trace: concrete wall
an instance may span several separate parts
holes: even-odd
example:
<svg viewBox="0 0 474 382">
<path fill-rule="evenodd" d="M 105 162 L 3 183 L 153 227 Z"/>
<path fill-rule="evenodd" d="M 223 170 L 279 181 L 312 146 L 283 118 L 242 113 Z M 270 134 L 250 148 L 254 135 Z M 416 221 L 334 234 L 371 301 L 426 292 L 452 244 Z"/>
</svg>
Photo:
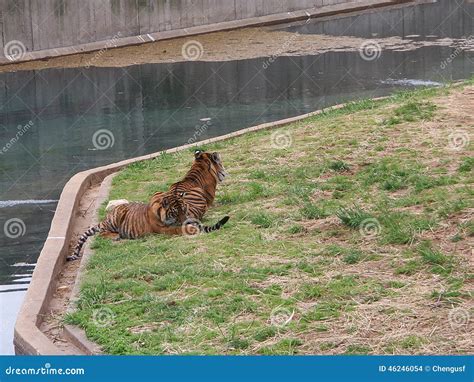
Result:
<svg viewBox="0 0 474 382">
<path fill-rule="evenodd" d="M 0 49 L 2 50 L 7 43 L 13 40 L 21 41 L 28 52 L 83 44 L 116 38 L 133 36 L 155 32 L 174 30 L 229 21 L 238 20 L 329 5 L 354 2 L 349 0 L 180 0 L 0 0 Z"/>
</svg>

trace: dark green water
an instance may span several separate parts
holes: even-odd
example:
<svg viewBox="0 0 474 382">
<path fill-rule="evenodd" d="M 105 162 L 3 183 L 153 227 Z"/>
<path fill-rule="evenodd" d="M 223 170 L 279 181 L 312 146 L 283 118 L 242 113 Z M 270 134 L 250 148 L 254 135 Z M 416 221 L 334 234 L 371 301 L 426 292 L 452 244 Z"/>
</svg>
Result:
<svg viewBox="0 0 474 382">
<path fill-rule="evenodd" d="M 221 62 L 190 62 L 170 64 L 149 64 L 124 68 L 54 69 L 0 74 L 0 150 L 4 149 L 0 155 L 0 292 L 1 335 L 0 354 L 11 353 L 12 327 L 51 221 L 61 189 L 71 176 L 82 170 L 187 143 L 192 138 L 200 140 L 234 131 L 260 123 L 297 115 L 349 100 L 385 95 L 402 88 L 431 85 L 471 77 L 474 69 L 474 53 L 458 52 L 454 46 L 428 46 L 409 51 L 385 51 L 374 61 L 363 60 L 358 52 L 330 52 L 314 56 L 278 57 L 264 70 L 266 58 Z M 308 33 L 370 37 L 403 36 L 417 34 L 420 40 L 449 37 L 458 39 L 467 38 L 473 31 L 472 17 L 474 5 L 461 2 L 442 1 L 435 3 L 325 21 L 313 21 L 307 24 L 285 26 L 286 30 Z M 6 226 L 11 219 L 20 219 L 20 234 L 7 234 Z M 105 129 L 109 131 L 109 141 L 99 141 L 93 137 Z M 441 63 L 454 52 L 456 57 L 443 69 Z M 101 150 L 101 142 L 109 147 Z M 16 141 L 7 147 L 16 136 Z"/>
</svg>

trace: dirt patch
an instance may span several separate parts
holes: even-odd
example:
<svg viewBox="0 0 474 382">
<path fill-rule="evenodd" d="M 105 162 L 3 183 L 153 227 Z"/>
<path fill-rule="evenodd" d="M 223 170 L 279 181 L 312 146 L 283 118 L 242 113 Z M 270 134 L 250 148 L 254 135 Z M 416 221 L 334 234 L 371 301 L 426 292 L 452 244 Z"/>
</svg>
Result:
<svg viewBox="0 0 474 382">
<path fill-rule="evenodd" d="M 76 284 L 76 280 L 81 263 L 81 261 L 71 261 L 65 263 L 62 271 L 58 277 L 56 290 L 51 300 L 47 311 L 40 326 L 40 330 L 46 334 L 58 348 L 69 354 L 82 354 L 83 352 L 67 340 L 63 331 L 64 323 L 64 317 L 70 306 Z M 69 244 L 71 252 L 78 237 L 90 226 L 92 222 L 96 220 L 95 213 L 96 213 L 95 202 L 101 185 L 97 185 L 88 189 L 82 198 L 75 217 L 74 228 L 74 240 Z"/>
<path fill-rule="evenodd" d="M 335 36 L 312 34 L 302 34 L 284 31 L 269 27 L 263 27 L 205 34 L 188 38 L 180 38 L 134 46 L 110 49 L 104 51 L 73 55 L 32 62 L 0 66 L 0 72 L 6 72 L 22 70 L 35 70 L 49 68 L 99 67 L 122 67 L 141 64 L 183 62 L 188 60 L 183 52 L 186 42 L 196 41 L 200 44 L 194 44 L 198 51 L 197 61 L 228 61 L 267 57 L 269 58 L 262 65 L 271 65 L 275 57 L 282 56 L 297 56 L 316 55 L 331 51 L 342 52 L 349 52 L 358 51 L 367 39 L 350 36 Z M 415 38 L 408 38 L 394 37 L 383 38 L 371 37 L 371 44 L 377 44 L 380 49 L 396 51 L 410 51 L 426 46 L 446 46 L 455 47 L 465 51 L 474 51 L 474 40 L 444 38 L 427 41 L 421 41 Z"/>
<path fill-rule="evenodd" d="M 160 327 L 158 324 L 154 324 L 150 323 L 151 324 L 147 324 L 129 328 L 129 332 L 132 334 L 141 334 L 153 331 L 159 328 Z"/>
</svg>

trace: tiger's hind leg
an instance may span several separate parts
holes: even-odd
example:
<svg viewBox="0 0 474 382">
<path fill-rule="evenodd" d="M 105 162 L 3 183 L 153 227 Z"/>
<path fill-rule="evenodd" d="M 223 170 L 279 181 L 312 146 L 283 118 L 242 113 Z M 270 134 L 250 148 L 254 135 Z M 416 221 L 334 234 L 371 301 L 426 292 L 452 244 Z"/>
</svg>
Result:
<svg viewBox="0 0 474 382">
<path fill-rule="evenodd" d="M 113 232 L 109 231 L 104 231 L 99 234 L 99 236 L 109 239 L 113 240 L 114 241 L 118 241 L 122 238 L 120 238 L 120 234 L 118 233 Z"/>
</svg>

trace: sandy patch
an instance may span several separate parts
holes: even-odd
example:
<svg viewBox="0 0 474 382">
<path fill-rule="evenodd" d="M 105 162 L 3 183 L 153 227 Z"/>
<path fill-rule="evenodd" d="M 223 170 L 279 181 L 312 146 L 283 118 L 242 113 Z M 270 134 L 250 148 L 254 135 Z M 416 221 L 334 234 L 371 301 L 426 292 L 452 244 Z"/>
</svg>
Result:
<svg viewBox="0 0 474 382">
<path fill-rule="evenodd" d="M 100 67 L 122 67 L 139 64 L 183 62 L 188 60 L 183 53 L 183 45 L 191 41 L 198 41 L 202 47 L 197 61 L 228 61 L 268 57 L 261 65 L 270 66 L 277 56 L 297 56 L 316 55 L 331 51 L 340 52 L 350 52 L 359 51 L 368 41 L 379 49 L 401 52 L 414 50 L 426 46 L 449 46 L 457 48 L 461 51 L 474 51 L 474 39 L 467 40 L 446 38 L 421 41 L 415 37 L 410 38 L 394 37 L 365 39 L 351 36 L 334 36 L 314 34 L 302 34 L 279 30 L 274 30 L 269 27 L 261 27 L 205 34 L 188 38 L 181 38 L 101 51 L 60 57 L 45 60 L 0 66 L 0 72 L 5 72 L 21 70 L 35 70 L 49 68 L 65 68 L 93 66 Z"/>
</svg>

